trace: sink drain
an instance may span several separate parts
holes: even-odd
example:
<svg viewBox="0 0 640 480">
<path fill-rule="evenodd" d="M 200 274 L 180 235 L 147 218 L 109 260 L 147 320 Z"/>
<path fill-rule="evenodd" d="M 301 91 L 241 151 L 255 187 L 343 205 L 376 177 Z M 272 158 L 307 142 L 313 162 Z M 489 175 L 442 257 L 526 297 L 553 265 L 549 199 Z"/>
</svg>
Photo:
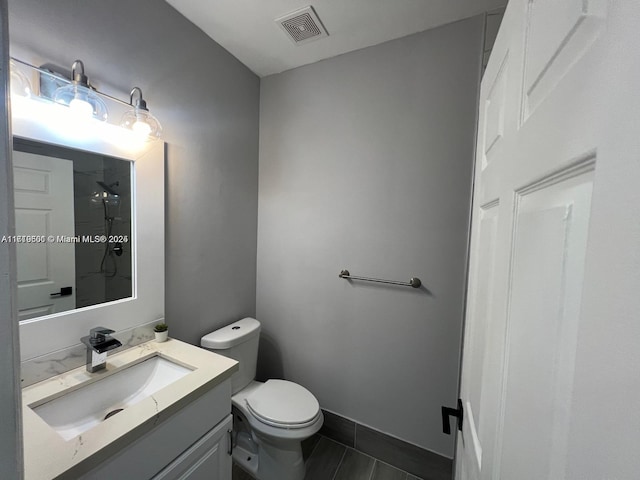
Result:
<svg viewBox="0 0 640 480">
<path fill-rule="evenodd" d="M 122 411 L 123 409 L 124 408 L 120 408 L 109 412 L 109 414 L 108 412 L 104 418 L 104 420 L 106 420 L 116 414 Z"/>
</svg>

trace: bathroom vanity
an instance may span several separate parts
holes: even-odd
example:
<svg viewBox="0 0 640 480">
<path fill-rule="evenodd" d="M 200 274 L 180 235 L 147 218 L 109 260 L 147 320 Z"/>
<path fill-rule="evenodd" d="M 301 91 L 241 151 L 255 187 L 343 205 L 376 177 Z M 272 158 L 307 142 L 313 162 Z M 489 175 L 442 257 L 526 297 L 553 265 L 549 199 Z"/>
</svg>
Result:
<svg viewBox="0 0 640 480">
<path fill-rule="evenodd" d="M 239 369 L 236 361 L 173 339 L 164 343 L 148 342 L 108 357 L 105 371 L 90 373 L 81 367 L 23 389 L 23 407 L 25 480 L 75 479 L 108 480 L 115 478 L 148 479 L 160 480 L 187 479 L 230 480 L 232 463 L 231 450 L 231 375 Z"/>
</svg>

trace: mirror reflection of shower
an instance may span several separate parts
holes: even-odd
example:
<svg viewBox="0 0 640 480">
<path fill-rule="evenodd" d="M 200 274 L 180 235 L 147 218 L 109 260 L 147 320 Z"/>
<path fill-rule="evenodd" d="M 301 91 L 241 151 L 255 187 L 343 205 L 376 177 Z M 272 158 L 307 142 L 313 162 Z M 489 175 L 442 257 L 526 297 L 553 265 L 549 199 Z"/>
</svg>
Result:
<svg viewBox="0 0 640 480">
<path fill-rule="evenodd" d="M 93 192 L 91 198 L 92 202 L 97 203 L 103 202 L 104 205 L 113 205 L 118 206 L 120 202 L 120 198 L 119 194 L 115 191 L 113 187 L 119 187 L 119 180 L 109 185 L 101 181 L 96 181 L 97 184 L 102 188 L 102 192 Z"/>
<path fill-rule="evenodd" d="M 110 184 L 100 181 L 95 182 L 101 187 L 102 191 L 96 191 L 91 194 L 91 202 L 96 203 L 102 203 L 104 214 L 104 234 L 108 240 L 105 243 L 104 251 L 100 265 L 100 273 L 109 278 L 116 277 L 118 270 L 118 265 L 115 256 L 121 256 L 123 252 L 123 247 L 121 242 L 111 244 L 109 240 L 112 238 L 113 230 L 113 224 L 119 214 L 120 196 L 114 188 L 120 185 L 119 181 Z M 108 264 L 109 262 L 112 268 L 110 270 Z"/>
</svg>

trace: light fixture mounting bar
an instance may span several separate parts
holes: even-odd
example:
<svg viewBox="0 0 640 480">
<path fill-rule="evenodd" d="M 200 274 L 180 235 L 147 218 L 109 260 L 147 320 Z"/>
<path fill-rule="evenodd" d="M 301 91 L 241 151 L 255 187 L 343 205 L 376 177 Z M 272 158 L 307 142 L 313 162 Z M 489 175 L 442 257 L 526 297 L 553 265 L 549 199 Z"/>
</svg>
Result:
<svg viewBox="0 0 640 480">
<path fill-rule="evenodd" d="M 40 67 L 35 66 L 29 63 L 14 57 L 10 57 L 13 61 L 33 69 L 41 73 L 52 77 L 58 80 L 63 81 L 69 83 L 73 83 L 69 79 L 56 73 Z M 105 93 L 91 87 L 94 92 L 99 95 L 106 98 L 125 106 L 130 106 L 130 103 L 122 100 L 118 98 Z"/>
</svg>

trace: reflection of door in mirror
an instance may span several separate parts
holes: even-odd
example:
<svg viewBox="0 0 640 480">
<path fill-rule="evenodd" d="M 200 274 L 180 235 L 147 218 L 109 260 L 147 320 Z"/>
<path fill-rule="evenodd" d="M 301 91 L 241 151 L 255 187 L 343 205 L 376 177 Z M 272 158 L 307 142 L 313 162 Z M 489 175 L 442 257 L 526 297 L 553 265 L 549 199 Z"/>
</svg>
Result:
<svg viewBox="0 0 640 480">
<path fill-rule="evenodd" d="M 74 235 L 73 161 L 42 156 L 23 152 L 13 152 L 16 228 L 16 235 L 20 241 L 16 246 L 17 253 L 19 320 L 25 320 L 63 311 L 74 309 L 76 304 L 75 265 L 74 244 L 54 240 Z"/>
<path fill-rule="evenodd" d="M 19 320 L 28 320 L 52 314 L 132 297 L 133 292 L 132 209 L 132 162 L 95 153 L 15 137 L 14 142 L 14 163 L 16 218 L 16 234 L 32 241 L 17 243 L 18 294 Z"/>
</svg>

